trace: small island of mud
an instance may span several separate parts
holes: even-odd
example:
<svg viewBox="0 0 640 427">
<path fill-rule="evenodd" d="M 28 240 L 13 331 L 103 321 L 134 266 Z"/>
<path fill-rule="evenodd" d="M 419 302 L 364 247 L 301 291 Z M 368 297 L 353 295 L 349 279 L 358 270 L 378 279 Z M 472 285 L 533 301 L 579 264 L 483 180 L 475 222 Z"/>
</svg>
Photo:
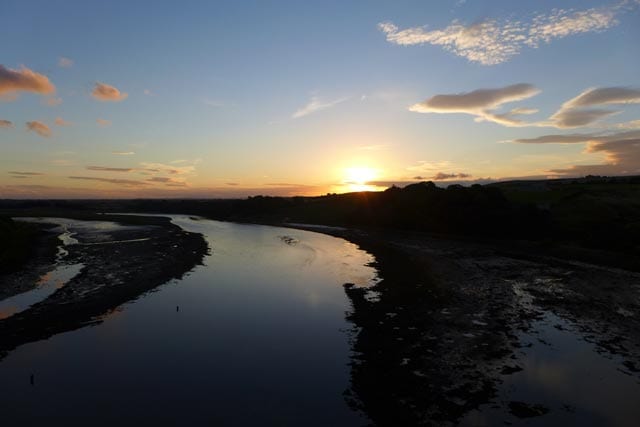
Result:
<svg viewBox="0 0 640 427">
<path fill-rule="evenodd" d="M 64 230 L 75 241 L 62 247 L 67 253 L 57 264 L 79 265 L 79 273 L 45 299 L 22 311 L 0 320 L 0 359 L 19 345 L 47 338 L 55 334 L 72 330 L 101 321 L 101 317 L 124 303 L 135 299 L 172 279 L 180 278 L 202 262 L 209 249 L 206 240 L 199 234 L 186 232 L 166 218 L 158 217 L 145 217 L 132 220 L 136 225 L 113 225 L 104 221 L 95 226 L 89 222 L 57 219 L 59 227 L 50 227 L 41 240 L 49 242 Z M 51 250 L 30 260 L 22 270 L 0 277 L 0 288 L 6 297 L 35 288 L 40 276 L 53 268 Z M 56 219 L 43 221 L 56 223 Z"/>
</svg>

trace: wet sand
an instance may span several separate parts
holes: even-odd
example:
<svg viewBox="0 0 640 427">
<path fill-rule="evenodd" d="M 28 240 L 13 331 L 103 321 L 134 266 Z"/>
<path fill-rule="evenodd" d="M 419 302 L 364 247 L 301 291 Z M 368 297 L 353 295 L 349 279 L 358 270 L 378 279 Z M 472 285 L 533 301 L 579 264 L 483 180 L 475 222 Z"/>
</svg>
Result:
<svg viewBox="0 0 640 427">
<path fill-rule="evenodd" d="M 155 225 L 94 228 L 69 225 L 78 243 L 65 246 L 68 253 L 63 262 L 67 264 L 81 264 L 82 268 L 78 274 L 44 300 L 33 305 L 27 309 L 4 319 L 0 320 L 0 359 L 19 345 L 47 338 L 55 334 L 72 330 L 101 321 L 101 317 L 125 302 L 135 299 L 172 279 L 181 277 L 200 263 L 209 249 L 206 242 L 201 235 L 184 231 L 166 218 L 152 218 L 149 222 Z M 40 276 L 53 267 L 51 258 L 34 259 L 28 268 L 8 279 L 0 278 L 0 282 L 8 296 L 34 288 Z"/>
<path fill-rule="evenodd" d="M 634 425 L 635 417 L 620 420 L 619 407 L 599 403 L 594 407 L 578 407 L 551 390 L 545 402 L 540 402 L 541 395 L 530 394 L 530 401 L 516 400 L 518 388 L 526 388 L 526 384 L 515 384 L 512 379 L 531 378 L 542 383 L 544 375 L 557 375 L 556 381 L 578 381 L 571 373 L 573 361 L 565 356 L 571 349 L 561 347 L 563 342 L 572 340 L 584 344 L 575 364 L 593 363 L 583 368 L 586 375 L 591 371 L 606 372 L 613 393 L 630 386 L 632 393 L 620 396 L 625 411 L 638 412 L 634 404 L 640 395 L 640 273 L 555 258 L 533 251 L 435 237 L 419 233 L 381 232 L 308 226 L 296 223 L 295 228 L 304 228 L 344 238 L 373 254 L 382 281 L 368 289 L 344 285 L 354 309 L 347 315 L 357 328 L 352 363 L 352 385 L 349 395 L 352 405 L 366 413 L 376 425 L 473 425 L 507 424 L 538 417 L 544 425 L 562 425 L 601 412 L 599 425 Z M 530 360 L 550 351 L 548 359 L 556 363 L 556 372 L 533 371 Z M 586 383 L 584 392 L 595 395 L 606 389 L 596 380 Z M 554 342 L 544 341 L 550 330 L 565 334 Z M 485 412 L 494 411 L 487 422 Z"/>
</svg>

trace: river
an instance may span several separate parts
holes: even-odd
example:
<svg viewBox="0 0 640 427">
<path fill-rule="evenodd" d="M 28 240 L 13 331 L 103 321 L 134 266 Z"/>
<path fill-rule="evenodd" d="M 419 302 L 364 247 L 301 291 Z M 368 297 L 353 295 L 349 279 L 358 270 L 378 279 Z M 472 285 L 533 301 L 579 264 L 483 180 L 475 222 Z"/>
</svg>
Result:
<svg viewBox="0 0 640 427">
<path fill-rule="evenodd" d="M 349 385 L 350 325 L 344 315 L 350 308 L 342 284 L 349 282 L 364 287 L 376 281 L 376 272 L 369 264 L 374 258 L 347 241 L 318 233 L 267 226 L 235 224 L 173 215 L 173 221 L 186 230 L 203 234 L 212 250 L 203 263 L 182 279 L 172 281 L 108 314 L 100 324 L 57 335 L 49 339 L 21 346 L 0 362 L 0 405 L 3 421 L 24 425 L 45 424 L 55 416 L 56 422 L 71 425 L 109 425 L 135 422 L 166 425 L 361 425 L 367 421 L 347 406 L 343 394 Z"/>
</svg>

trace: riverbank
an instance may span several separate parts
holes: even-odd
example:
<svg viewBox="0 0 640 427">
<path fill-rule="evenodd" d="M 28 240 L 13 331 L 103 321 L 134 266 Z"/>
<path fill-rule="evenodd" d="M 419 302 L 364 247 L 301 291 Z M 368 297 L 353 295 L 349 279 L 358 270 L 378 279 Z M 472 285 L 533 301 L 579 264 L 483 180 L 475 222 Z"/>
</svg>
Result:
<svg viewBox="0 0 640 427">
<path fill-rule="evenodd" d="M 33 232 L 28 241 L 22 243 L 30 248 L 26 251 L 27 258 L 22 262 L 8 265 L 5 271 L 0 271 L 0 301 L 13 296 L 27 291 L 33 288 L 39 279 L 54 268 L 57 248 L 60 243 L 56 232 L 52 231 L 53 224 L 31 224 L 29 225 Z"/>
<path fill-rule="evenodd" d="M 134 220 L 137 225 L 115 225 L 102 221 L 102 227 L 83 226 L 81 221 L 67 225 L 77 243 L 64 246 L 68 252 L 62 263 L 83 265 L 80 272 L 46 299 L 33 305 L 29 308 L 0 321 L 0 358 L 5 356 L 12 349 L 22 344 L 47 338 L 55 334 L 76 329 L 88 324 L 100 322 L 102 316 L 126 302 L 130 301 L 172 279 L 179 278 L 201 263 L 208 250 L 208 245 L 201 235 L 185 231 L 171 223 L 169 218 L 138 218 Z M 52 267 L 49 261 L 39 265 L 37 259 L 32 269 L 22 271 L 22 282 L 0 278 L 3 288 L 11 289 L 11 294 L 17 291 L 13 283 L 22 283 L 21 291 L 36 286 L 39 273 Z"/>
<path fill-rule="evenodd" d="M 552 327 L 561 330 L 570 324 L 576 339 L 593 344 L 593 352 L 614 360 L 618 374 L 640 379 L 640 273 L 551 257 L 535 251 L 440 238 L 418 233 L 373 231 L 294 224 L 290 226 L 328 234 L 349 240 L 375 256 L 381 282 L 368 289 L 344 286 L 353 308 L 348 317 L 359 328 L 354 340 L 350 397 L 351 404 L 366 413 L 377 425 L 432 425 L 455 424 L 467 414 L 489 401 L 494 408 L 502 407 L 505 422 L 535 416 L 544 416 L 550 425 L 558 423 L 559 411 L 593 411 L 593 408 L 576 408 L 567 401 L 544 405 L 539 402 L 497 399 L 501 386 L 513 374 L 534 377 L 545 372 L 521 372 L 527 368 L 525 353 L 537 350 L 535 345 L 546 346 L 539 330 L 540 320 L 555 316 L 559 319 Z M 547 374 L 562 377 L 562 366 L 556 366 L 557 372 Z M 599 389 L 589 390 L 596 395 Z"/>
</svg>

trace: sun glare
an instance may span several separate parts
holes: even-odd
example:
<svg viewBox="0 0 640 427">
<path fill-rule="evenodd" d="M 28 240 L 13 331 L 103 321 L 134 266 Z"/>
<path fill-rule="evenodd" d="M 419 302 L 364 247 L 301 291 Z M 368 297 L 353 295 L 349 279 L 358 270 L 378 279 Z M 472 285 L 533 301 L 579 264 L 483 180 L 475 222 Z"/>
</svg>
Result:
<svg viewBox="0 0 640 427">
<path fill-rule="evenodd" d="M 348 191 L 370 191 L 375 189 L 373 185 L 368 185 L 371 181 L 377 178 L 378 173 L 375 169 L 368 167 L 352 167 L 345 169 L 343 183 L 348 189 Z"/>
<path fill-rule="evenodd" d="M 345 170 L 345 183 L 350 184 L 363 185 L 376 178 L 377 174 L 375 170 L 371 168 L 365 167 L 352 167 Z"/>
</svg>

